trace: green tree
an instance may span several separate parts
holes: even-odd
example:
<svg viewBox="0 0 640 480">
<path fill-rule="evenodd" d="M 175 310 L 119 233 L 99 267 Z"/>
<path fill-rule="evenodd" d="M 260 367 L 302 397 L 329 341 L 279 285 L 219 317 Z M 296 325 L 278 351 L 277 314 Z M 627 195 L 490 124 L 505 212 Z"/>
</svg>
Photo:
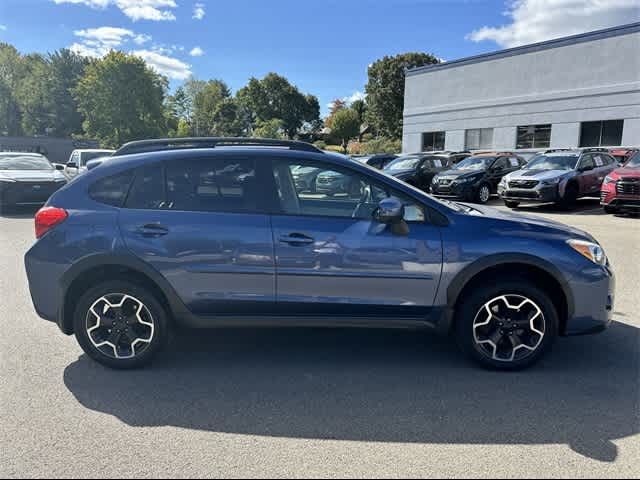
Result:
<svg viewBox="0 0 640 480">
<path fill-rule="evenodd" d="M 85 72 L 74 91 L 79 110 L 85 119 L 83 125 L 87 134 L 98 139 L 105 145 L 117 147 L 127 141 L 157 136 L 166 134 L 164 110 L 164 99 L 168 84 L 168 80 L 149 68 L 141 58 L 120 52 L 112 51 L 102 59 L 95 61 L 86 67 Z"/>
<path fill-rule="evenodd" d="M 239 107 L 231 96 L 231 92 L 228 86 L 222 80 L 211 80 L 201 85 L 194 97 L 193 116 L 193 121 L 197 126 L 196 135 L 236 136 L 240 134 L 242 129 L 240 118 Z"/>
<path fill-rule="evenodd" d="M 32 54 L 22 58 L 23 67 L 21 72 L 22 78 L 15 90 L 15 95 L 21 114 L 21 126 L 24 133 L 30 135 L 43 135 L 54 129 L 55 122 L 51 93 L 51 73 L 48 65 L 44 57 L 38 54 Z"/>
<path fill-rule="evenodd" d="M 22 59 L 18 51 L 12 46 L 5 43 L 0 43 L 0 134 L 5 133 L 12 136 L 21 135 L 22 131 L 21 113 L 16 95 L 19 85 L 23 78 L 23 64 Z"/>
<path fill-rule="evenodd" d="M 69 137 L 74 134 L 80 134 L 82 130 L 82 123 L 83 119 L 78 109 L 78 105 L 72 93 L 84 73 L 84 69 L 89 63 L 88 59 L 67 49 L 62 49 L 48 56 L 49 76 L 50 80 L 49 85 L 50 104 L 53 134 L 60 137 Z"/>
<path fill-rule="evenodd" d="M 331 124 L 331 135 L 341 140 L 340 141 L 345 154 L 346 153 L 349 141 L 359 135 L 360 131 L 360 123 L 357 112 L 350 108 L 337 111 L 333 118 Z"/>
<path fill-rule="evenodd" d="M 237 98 L 248 113 L 248 121 L 253 128 L 260 122 L 278 119 L 282 121 L 282 128 L 288 138 L 294 138 L 305 123 L 312 124 L 319 119 L 320 109 L 317 97 L 303 94 L 285 78 L 275 73 L 270 73 L 262 79 L 251 78 L 248 84 L 237 93 Z"/>
<path fill-rule="evenodd" d="M 176 134 L 177 137 L 187 137 L 191 136 L 191 126 L 185 118 L 180 118 L 178 122 Z"/>
<path fill-rule="evenodd" d="M 367 116 L 368 122 L 379 134 L 393 138 L 400 138 L 402 134 L 402 123 L 404 104 L 405 70 L 426 65 L 439 63 L 438 59 L 433 55 L 422 53 L 406 53 L 395 56 L 386 56 L 372 64 L 368 71 L 368 82 L 366 87 L 368 111 Z"/>
<path fill-rule="evenodd" d="M 356 112 L 358 116 L 358 118 L 360 125 L 360 130 L 358 136 L 358 141 L 362 143 L 362 136 L 363 128 L 366 122 L 366 118 L 367 106 L 365 100 L 356 100 L 351 103 L 350 108 Z"/>
<path fill-rule="evenodd" d="M 270 120 L 264 121 L 258 121 L 256 128 L 253 133 L 255 137 L 259 138 L 276 139 L 282 139 L 284 135 L 283 134 L 283 122 L 280 120 L 275 118 Z"/>
</svg>

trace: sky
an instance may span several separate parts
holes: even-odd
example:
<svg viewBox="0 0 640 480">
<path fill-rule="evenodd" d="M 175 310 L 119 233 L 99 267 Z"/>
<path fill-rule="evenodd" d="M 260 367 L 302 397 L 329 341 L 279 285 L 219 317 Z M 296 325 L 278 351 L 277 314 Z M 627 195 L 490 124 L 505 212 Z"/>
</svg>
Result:
<svg viewBox="0 0 640 480">
<path fill-rule="evenodd" d="M 154 68 L 170 78 L 173 90 L 191 75 L 199 79 L 221 78 L 235 91 L 245 85 L 250 77 L 260 78 L 272 71 L 284 75 L 303 92 L 318 95 L 324 115 L 332 100 L 362 98 L 367 78 L 367 66 L 382 56 L 414 51 L 431 53 L 444 61 L 628 23 L 640 21 L 640 3 L 636 0 L 328 0 L 321 1 L 261 0 L 0 0 L 0 41 L 14 45 L 23 53 L 48 52 L 67 47 L 84 55 L 99 57 L 114 49 L 133 52 L 142 57 Z"/>
</svg>

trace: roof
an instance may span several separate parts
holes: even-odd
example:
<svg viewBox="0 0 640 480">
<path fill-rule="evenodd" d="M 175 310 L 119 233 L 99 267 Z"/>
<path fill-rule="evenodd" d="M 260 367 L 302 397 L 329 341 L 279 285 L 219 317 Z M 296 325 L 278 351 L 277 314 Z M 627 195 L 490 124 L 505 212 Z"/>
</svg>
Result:
<svg viewBox="0 0 640 480">
<path fill-rule="evenodd" d="M 115 150 L 109 149 L 74 149 L 74 152 L 86 152 L 91 153 L 110 152 L 115 152 Z"/>
<path fill-rule="evenodd" d="M 531 53 L 588 42 L 640 32 L 640 22 L 638 22 L 610 28 L 541 42 L 474 56 L 464 58 L 452 61 L 410 69 L 406 71 L 406 76 L 411 76 L 429 72 L 443 70 L 456 67 L 505 58 L 513 56 Z"/>
</svg>

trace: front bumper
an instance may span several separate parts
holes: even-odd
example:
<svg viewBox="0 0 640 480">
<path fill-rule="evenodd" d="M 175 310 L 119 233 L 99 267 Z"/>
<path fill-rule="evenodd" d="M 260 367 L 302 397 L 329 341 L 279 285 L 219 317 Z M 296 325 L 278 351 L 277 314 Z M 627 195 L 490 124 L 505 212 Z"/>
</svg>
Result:
<svg viewBox="0 0 640 480">
<path fill-rule="evenodd" d="M 560 198 L 558 188 L 557 186 L 540 186 L 531 189 L 517 188 L 510 188 L 501 184 L 498 188 L 498 194 L 501 199 L 509 201 L 542 203 L 550 203 L 558 201 Z"/>
<path fill-rule="evenodd" d="M 467 200 L 473 199 L 475 192 L 474 183 L 470 182 L 466 183 L 451 183 L 446 185 L 438 183 L 432 183 L 430 189 L 432 194 L 437 197 L 447 198 L 451 198 Z"/>
<path fill-rule="evenodd" d="M 15 182 L 7 183 L 3 182 L 0 186 L 0 203 L 10 206 L 19 206 L 44 205 L 53 194 L 66 184 L 63 182 Z"/>
<path fill-rule="evenodd" d="M 629 193 L 623 193 L 619 192 L 616 186 L 616 183 L 612 183 L 607 185 L 603 185 L 601 192 L 601 205 L 613 207 L 628 210 L 640 210 L 640 195 Z"/>
<path fill-rule="evenodd" d="M 610 266 L 604 267 L 594 266 L 592 269 L 585 271 L 581 280 L 572 280 L 571 285 L 574 298 L 574 313 L 567 323 L 565 334 L 569 336 L 592 334 L 602 332 L 612 324 L 615 299 L 615 287 L 616 281 L 615 276 Z"/>
</svg>

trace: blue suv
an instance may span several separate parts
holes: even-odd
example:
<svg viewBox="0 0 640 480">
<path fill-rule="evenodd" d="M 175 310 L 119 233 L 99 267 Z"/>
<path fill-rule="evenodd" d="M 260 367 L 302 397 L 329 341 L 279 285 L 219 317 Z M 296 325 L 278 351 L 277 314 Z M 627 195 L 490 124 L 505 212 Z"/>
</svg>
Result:
<svg viewBox="0 0 640 480">
<path fill-rule="evenodd" d="M 88 356 L 111 368 L 133 368 L 147 364 L 166 344 L 170 329 L 180 326 L 202 328 L 240 326 L 303 326 L 420 328 L 453 335 L 464 352 L 483 366 L 507 371 L 531 366 L 547 352 L 557 336 L 598 332 L 610 324 L 613 302 L 614 276 L 602 248 L 588 233 L 553 222 L 478 206 L 442 201 L 365 164 L 298 142 L 215 138 L 132 142 L 104 162 L 57 192 L 36 216 L 36 242 L 26 255 L 26 268 L 35 309 L 42 318 L 56 322 L 64 334 L 74 334 Z M 344 176 L 352 188 L 329 195 L 297 186 L 293 173 L 302 168 L 316 168 L 322 174 Z"/>
</svg>

